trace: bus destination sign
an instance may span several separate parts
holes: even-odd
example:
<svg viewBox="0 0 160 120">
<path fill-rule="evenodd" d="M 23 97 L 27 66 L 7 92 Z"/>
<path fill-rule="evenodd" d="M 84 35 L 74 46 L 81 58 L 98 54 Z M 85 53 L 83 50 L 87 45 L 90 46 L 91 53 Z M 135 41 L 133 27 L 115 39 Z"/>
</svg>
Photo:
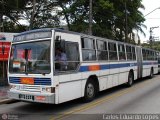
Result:
<svg viewBox="0 0 160 120">
<path fill-rule="evenodd" d="M 49 32 L 38 32 L 28 33 L 20 35 L 14 37 L 13 42 L 17 42 L 29 40 L 41 39 L 46 38 L 51 38 L 51 31 L 47 31 Z"/>
</svg>

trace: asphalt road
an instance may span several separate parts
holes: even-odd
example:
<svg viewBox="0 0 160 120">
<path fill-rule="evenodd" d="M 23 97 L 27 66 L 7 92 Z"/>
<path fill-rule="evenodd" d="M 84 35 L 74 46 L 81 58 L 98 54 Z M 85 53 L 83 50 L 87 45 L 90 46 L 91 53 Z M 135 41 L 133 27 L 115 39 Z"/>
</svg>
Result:
<svg viewBox="0 0 160 120">
<path fill-rule="evenodd" d="M 120 86 L 101 92 L 97 98 L 93 101 L 89 103 L 84 103 L 80 100 L 82 99 L 75 100 L 65 103 L 58 105 L 39 104 L 23 102 L 19 102 L 7 104 L 4 104 L 0 105 L 0 119 L 4 120 L 3 119 L 8 117 L 8 119 L 27 120 L 54 120 L 58 119 L 73 120 L 105 120 L 112 119 L 116 120 L 121 119 L 152 119 L 160 119 L 160 75 L 156 75 L 154 78 L 150 79 L 145 79 L 137 81 L 135 83 L 132 87 L 128 88 L 127 89 L 124 85 Z"/>
</svg>

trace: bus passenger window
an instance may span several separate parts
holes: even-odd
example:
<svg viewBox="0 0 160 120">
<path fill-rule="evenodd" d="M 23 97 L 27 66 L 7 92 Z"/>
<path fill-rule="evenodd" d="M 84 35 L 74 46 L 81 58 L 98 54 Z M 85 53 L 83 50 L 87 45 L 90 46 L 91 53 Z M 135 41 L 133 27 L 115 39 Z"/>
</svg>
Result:
<svg viewBox="0 0 160 120">
<path fill-rule="evenodd" d="M 119 44 L 118 46 L 119 56 L 119 60 L 126 60 L 126 57 L 124 44 Z"/>
<path fill-rule="evenodd" d="M 82 56 L 84 61 L 91 61 L 96 60 L 96 55 L 95 44 L 94 39 L 86 38 L 81 38 L 82 48 Z"/>
<path fill-rule="evenodd" d="M 116 43 L 110 42 L 108 43 L 109 51 L 109 60 L 118 60 L 117 52 Z"/>
<path fill-rule="evenodd" d="M 66 50 L 67 60 L 67 70 L 69 71 L 73 71 L 77 70 L 80 60 L 79 54 L 79 50 L 78 43 L 76 42 L 66 42 L 66 47 L 65 45 Z"/>
<path fill-rule="evenodd" d="M 132 60 L 132 53 L 131 46 L 128 46 L 127 44 L 126 48 L 127 58 L 127 60 Z"/>
<path fill-rule="evenodd" d="M 146 50 L 144 49 L 142 49 L 143 60 L 146 60 L 147 58 L 146 54 Z"/>
<path fill-rule="evenodd" d="M 132 47 L 132 56 L 133 60 L 137 60 L 136 59 L 135 47 Z"/>
<path fill-rule="evenodd" d="M 97 52 L 98 60 L 108 60 L 108 54 L 107 43 L 105 41 L 97 40 L 97 47 L 98 51 Z"/>
<path fill-rule="evenodd" d="M 62 48 L 56 48 L 55 53 L 55 62 L 56 60 L 55 65 L 55 69 L 62 70 L 66 70 L 67 68 L 67 57 L 65 53 L 63 52 Z"/>
<path fill-rule="evenodd" d="M 55 53 L 55 70 L 58 72 L 73 71 L 74 71 L 78 68 L 79 62 L 80 61 L 79 58 L 79 50 L 78 43 L 74 42 L 65 41 L 65 46 L 62 50 L 62 48 L 56 48 Z"/>
</svg>

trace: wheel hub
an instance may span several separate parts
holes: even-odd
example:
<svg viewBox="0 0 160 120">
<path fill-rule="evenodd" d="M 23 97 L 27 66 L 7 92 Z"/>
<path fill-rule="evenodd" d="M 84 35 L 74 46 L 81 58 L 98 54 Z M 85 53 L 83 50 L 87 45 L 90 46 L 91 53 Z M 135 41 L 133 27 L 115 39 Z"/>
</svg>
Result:
<svg viewBox="0 0 160 120">
<path fill-rule="evenodd" d="M 88 84 L 87 89 L 87 93 L 88 97 L 93 97 L 94 93 L 94 86 L 92 84 Z"/>
</svg>

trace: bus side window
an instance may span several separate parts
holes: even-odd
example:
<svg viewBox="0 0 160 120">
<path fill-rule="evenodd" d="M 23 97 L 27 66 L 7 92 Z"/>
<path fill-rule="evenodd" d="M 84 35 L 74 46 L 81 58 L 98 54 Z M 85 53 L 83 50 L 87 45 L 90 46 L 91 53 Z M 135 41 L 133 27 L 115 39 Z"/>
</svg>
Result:
<svg viewBox="0 0 160 120">
<path fill-rule="evenodd" d="M 119 56 L 119 60 L 126 60 L 126 57 L 124 44 L 118 44 L 118 48 Z"/>
<path fill-rule="evenodd" d="M 146 60 L 146 50 L 144 49 L 142 49 L 143 60 Z"/>
<path fill-rule="evenodd" d="M 146 60 L 151 60 L 151 54 L 149 50 L 146 50 Z"/>
<path fill-rule="evenodd" d="M 132 47 L 132 59 L 135 60 L 136 60 L 136 58 L 135 47 Z"/>
<path fill-rule="evenodd" d="M 97 40 L 97 50 L 98 48 L 97 54 L 98 60 L 108 60 L 108 55 L 107 42 L 101 40 Z"/>
<path fill-rule="evenodd" d="M 109 53 L 109 60 L 118 60 L 117 51 L 116 43 L 112 42 L 110 42 L 108 43 Z"/>
<path fill-rule="evenodd" d="M 67 69 L 68 71 L 75 70 L 77 69 L 80 61 L 79 53 L 79 49 L 78 44 L 77 42 L 66 42 L 65 51 L 66 51 L 67 61 Z"/>
<path fill-rule="evenodd" d="M 158 60 L 158 54 L 160 53 L 156 52 L 155 53 L 155 60 Z"/>
<path fill-rule="evenodd" d="M 127 60 L 132 60 L 132 53 L 131 46 L 127 45 L 126 46 L 126 50 L 127 56 Z"/>
<path fill-rule="evenodd" d="M 90 38 L 81 38 L 82 50 L 82 56 L 84 61 L 92 61 L 96 60 L 96 55 L 95 44 L 95 40 Z"/>
</svg>

